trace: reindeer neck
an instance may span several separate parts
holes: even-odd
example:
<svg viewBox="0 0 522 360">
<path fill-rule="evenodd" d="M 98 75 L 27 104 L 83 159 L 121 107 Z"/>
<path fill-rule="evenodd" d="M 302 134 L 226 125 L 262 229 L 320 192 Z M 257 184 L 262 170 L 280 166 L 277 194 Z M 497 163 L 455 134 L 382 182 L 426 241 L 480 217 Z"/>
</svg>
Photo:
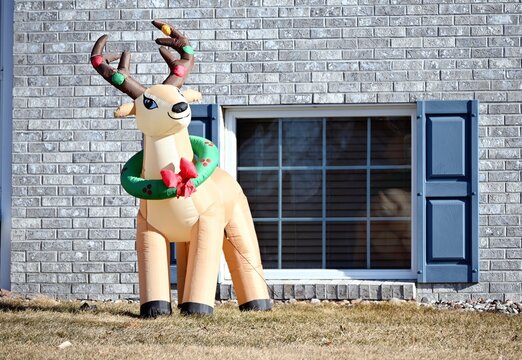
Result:
<svg viewBox="0 0 522 360">
<path fill-rule="evenodd" d="M 142 172 L 142 177 L 146 179 L 161 179 L 160 171 L 164 169 L 170 169 L 179 173 L 179 165 L 181 157 L 192 160 L 194 155 L 191 146 L 188 131 L 185 129 L 176 134 L 158 138 L 147 136 L 144 137 L 144 152 Z"/>
</svg>

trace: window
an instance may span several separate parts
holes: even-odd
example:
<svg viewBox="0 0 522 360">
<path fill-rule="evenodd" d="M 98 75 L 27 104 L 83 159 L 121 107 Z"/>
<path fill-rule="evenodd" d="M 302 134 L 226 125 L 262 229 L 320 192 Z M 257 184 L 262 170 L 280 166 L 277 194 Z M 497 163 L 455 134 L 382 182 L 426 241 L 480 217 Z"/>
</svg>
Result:
<svg viewBox="0 0 522 360">
<path fill-rule="evenodd" d="M 221 167 L 238 177 L 249 197 L 259 238 L 267 278 L 304 281 L 322 279 L 415 279 L 419 282 L 452 283 L 479 282 L 478 189 L 478 139 L 479 105 L 477 100 L 421 101 L 415 104 L 383 105 L 224 107 L 224 124 L 215 105 L 193 105 L 193 131 L 203 133 L 220 147 Z M 231 279 L 223 262 L 219 282 Z"/>
<path fill-rule="evenodd" d="M 268 111 L 264 109 L 233 110 L 226 112 L 226 127 L 234 137 L 235 151 L 227 158 L 226 165 L 234 164 L 234 170 L 227 166 L 228 171 L 235 173 L 249 200 L 258 236 L 263 264 L 269 278 L 294 278 L 306 270 L 308 277 L 371 277 L 412 278 L 412 189 L 412 118 L 415 108 L 370 109 L 356 108 L 329 108 L 318 107 L 283 111 Z M 232 149 L 226 149 L 229 156 Z"/>
</svg>

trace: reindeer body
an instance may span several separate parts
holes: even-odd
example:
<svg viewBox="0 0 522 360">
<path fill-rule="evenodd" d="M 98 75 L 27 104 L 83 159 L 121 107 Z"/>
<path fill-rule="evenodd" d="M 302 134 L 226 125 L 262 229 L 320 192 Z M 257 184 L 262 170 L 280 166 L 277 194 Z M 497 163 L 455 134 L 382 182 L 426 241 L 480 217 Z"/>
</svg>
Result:
<svg viewBox="0 0 522 360">
<path fill-rule="evenodd" d="M 137 222 L 137 247 L 140 294 L 141 316 L 148 317 L 171 313 L 169 243 L 176 242 L 177 275 L 178 283 L 178 303 L 183 314 L 212 314 L 217 278 L 222 249 L 228 264 L 241 310 L 269 310 L 271 306 L 263 274 L 257 239 L 247 200 L 239 184 L 223 170 L 217 168 L 190 196 L 173 197 L 162 200 L 141 200 Z M 182 159 L 195 161 L 187 129 L 191 115 L 189 103 L 200 98 L 201 94 L 191 91 L 180 93 L 179 88 L 188 74 L 186 70 L 179 70 L 179 66 L 191 68 L 194 61 L 188 41 L 167 24 L 155 21 L 154 25 L 169 35 L 171 39 L 158 39 L 157 42 L 175 48 L 182 58 L 177 60 L 164 48 L 159 49 L 173 72 L 162 85 L 154 85 L 147 90 L 128 76 L 129 54 L 123 53 L 117 72 L 127 76 L 117 87 L 135 99 L 134 103 L 122 105 L 115 113 L 116 117 L 136 115 L 137 126 L 144 134 L 144 151 L 141 177 L 148 180 L 164 180 L 162 172 L 167 169 L 175 173 L 180 172 Z M 91 60 L 97 71 L 114 85 L 116 71 L 107 64 L 116 56 L 107 55 L 100 62 L 101 53 L 106 41 L 106 36 L 99 39 L 93 49 Z"/>
</svg>

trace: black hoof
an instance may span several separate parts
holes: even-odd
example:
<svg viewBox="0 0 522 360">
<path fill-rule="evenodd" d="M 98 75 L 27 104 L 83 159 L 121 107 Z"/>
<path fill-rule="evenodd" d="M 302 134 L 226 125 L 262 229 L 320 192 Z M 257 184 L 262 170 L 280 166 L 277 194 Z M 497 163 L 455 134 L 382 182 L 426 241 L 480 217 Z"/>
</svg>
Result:
<svg viewBox="0 0 522 360">
<path fill-rule="evenodd" d="M 270 299 L 261 299 L 259 300 L 253 300 L 243 304 L 239 305 L 239 309 L 242 311 L 270 311 L 272 307 Z"/>
<path fill-rule="evenodd" d="M 140 316 L 144 318 L 155 318 L 162 315 L 171 315 L 172 313 L 171 303 L 167 301 L 151 301 L 146 303 L 145 303 L 140 306 Z"/>
<path fill-rule="evenodd" d="M 213 313 L 213 308 L 209 305 L 191 302 L 187 302 L 182 304 L 181 303 L 180 310 L 181 315 L 212 315 Z"/>
</svg>

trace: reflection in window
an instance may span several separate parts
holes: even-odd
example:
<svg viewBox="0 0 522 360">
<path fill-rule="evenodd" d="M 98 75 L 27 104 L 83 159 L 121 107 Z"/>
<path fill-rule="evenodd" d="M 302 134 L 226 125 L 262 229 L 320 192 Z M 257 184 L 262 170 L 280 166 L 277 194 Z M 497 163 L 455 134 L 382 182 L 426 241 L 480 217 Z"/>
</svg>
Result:
<svg viewBox="0 0 522 360">
<path fill-rule="evenodd" d="M 308 171 L 282 171 L 282 217 L 322 217 L 322 172 L 319 170 L 310 170 Z"/>
<path fill-rule="evenodd" d="M 282 122 L 282 137 L 281 141 L 282 149 L 282 166 L 310 166 L 322 164 L 322 124 L 321 120 L 311 120 L 289 119 Z"/>
<path fill-rule="evenodd" d="M 269 170 L 256 172 L 250 171 L 243 171 L 238 174 L 238 181 L 241 183 L 245 193 L 248 197 L 251 211 L 254 217 L 265 218 L 273 218 L 278 216 L 278 172 Z"/>
<path fill-rule="evenodd" d="M 282 226 L 282 236 L 284 240 L 282 243 L 282 268 L 288 269 L 321 268 L 322 264 L 322 239 L 321 241 L 322 226 L 321 222 L 284 222 Z"/>
<path fill-rule="evenodd" d="M 366 118 L 336 118 L 330 119 L 326 122 L 326 164 L 334 166 L 359 165 L 366 165 L 367 161 L 367 130 L 368 122 Z"/>
<path fill-rule="evenodd" d="M 238 163 L 238 178 L 249 200 L 257 231 L 264 266 L 268 269 L 410 269 L 411 259 L 411 117 L 347 117 L 343 118 L 303 118 L 237 119 Z"/>
<path fill-rule="evenodd" d="M 357 217 L 366 216 L 365 212 L 367 204 L 367 187 L 366 182 L 367 174 L 365 170 L 326 170 L 326 217 Z"/>
</svg>

